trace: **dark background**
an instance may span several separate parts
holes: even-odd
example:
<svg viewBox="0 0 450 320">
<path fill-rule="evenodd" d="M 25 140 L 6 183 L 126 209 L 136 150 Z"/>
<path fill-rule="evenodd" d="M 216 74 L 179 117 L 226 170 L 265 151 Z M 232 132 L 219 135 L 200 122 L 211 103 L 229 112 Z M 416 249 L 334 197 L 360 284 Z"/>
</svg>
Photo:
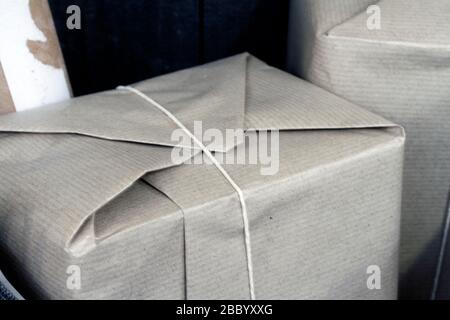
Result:
<svg viewBox="0 0 450 320">
<path fill-rule="evenodd" d="M 280 68 L 285 68 L 288 14 L 288 0 L 282 0 L 94 0 L 49 0 L 72 86 L 75 96 L 113 88 L 120 84 L 128 84 L 170 72 L 215 60 L 235 54 L 247 51 L 268 63 Z M 81 30 L 69 30 L 66 26 L 66 21 L 69 16 L 66 12 L 67 7 L 74 4 L 81 8 Z"/>
</svg>

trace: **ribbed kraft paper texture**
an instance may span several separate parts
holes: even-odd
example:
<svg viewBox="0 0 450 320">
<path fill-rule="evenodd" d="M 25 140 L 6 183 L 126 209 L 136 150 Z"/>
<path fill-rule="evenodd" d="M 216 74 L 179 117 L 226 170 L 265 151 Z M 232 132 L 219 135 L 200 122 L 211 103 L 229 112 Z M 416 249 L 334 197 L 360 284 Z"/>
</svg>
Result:
<svg viewBox="0 0 450 320">
<path fill-rule="evenodd" d="M 148 103 L 129 93 L 112 91 L 79 98 L 40 109 L 0 117 L 0 252 L 7 262 L 11 277 L 29 297 L 47 299 L 248 299 L 249 295 L 242 216 L 237 195 L 216 168 L 207 164 L 174 164 L 171 157 L 174 143 L 170 138 L 175 126 Z M 223 132 L 227 127 L 245 129 L 247 138 L 258 136 L 266 129 L 280 129 L 279 170 L 274 175 L 262 176 L 261 165 L 225 164 L 225 168 L 242 189 L 248 206 L 256 298 L 264 299 L 395 299 L 397 294 L 399 230 L 404 134 L 400 127 L 327 92 L 270 66 L 246 53 L 227 59 L 142 82 L 134 86 L 164 105 L 191 129 L 196 121 L 202 121 L 204 129 L 215 128 Z M 382 286 L 380 290 L 368 290 L 366 269 L 373 264 L 382 269 Z M 77 266 L 81 272 L 81 288 L 74 290 L 67 287 L 68 266 Z M 255 152 L 256 145 L 242 143 L 233 147 L 216 145 L 216 150 L 240 153 Z"/>
<path fill-rule="evenodd" d="M 450 53 L 450 2 L 446 0 L 433 0 L 427 1 L 411 0 L 354 1 L 348 0 L 298 0 L 292 2 L 290 27 L 289 60 L 290 70 L 300 76 L 327 90 L 404 126 L 408 136 L 406 148 L 401 254 L 401 284 L 400 297 L 428 299 L 431 295 L 440 249 L 450 182 Z M 450 270 L 448 266 L 450 257 L 447 252 L 437 293 L 438 298 L 450 298 L 449 276 Z M 380 8 L 381 30 L 369 30 L 366 23 L 369 16 L 366 12 L 367 7 L 374 4 Z"/>
</svg>

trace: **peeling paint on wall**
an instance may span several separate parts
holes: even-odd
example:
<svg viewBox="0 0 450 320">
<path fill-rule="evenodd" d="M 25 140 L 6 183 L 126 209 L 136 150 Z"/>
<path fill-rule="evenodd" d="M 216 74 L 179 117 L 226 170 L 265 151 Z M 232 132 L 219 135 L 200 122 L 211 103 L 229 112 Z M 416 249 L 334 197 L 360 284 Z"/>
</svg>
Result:
<svg viewBox="0 0 450 320">
<path fill-rule="evenodd" d="M 11 112 L 15 112 L 14 104 L 12 100 L 7 82 L 2 68 L 1 63 L 0 64 L 0 114 Z"/>
<path fill-rule="evenodd" d="M 31 16 L 38 29 L 44 34 L 46 41 L 27 40 L 27 45 L 32 54 L 43 63 L 54 67 L 58 69 L 62 68 L 64 64 L 62 57 L 56 32 L 54 28 L 52 17 L 47 2 L 40 0 L 30 0 L 29 5 Z"/>
<path fill-rule="evenodd" d="M 47 0 L 0 0 L 0 62 L 3 68 L 5 78 L 16 112 L 69 99 L 71 95 L 69 83 L 67 79 L 62 55 Z"/>
</svg>

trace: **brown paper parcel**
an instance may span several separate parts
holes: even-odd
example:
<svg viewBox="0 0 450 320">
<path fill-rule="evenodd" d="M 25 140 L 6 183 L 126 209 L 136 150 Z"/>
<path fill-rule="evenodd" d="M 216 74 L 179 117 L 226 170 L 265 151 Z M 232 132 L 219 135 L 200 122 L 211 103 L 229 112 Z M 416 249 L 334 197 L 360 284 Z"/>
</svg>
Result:
<svg viewBox="0 0 450 320">
<path fill-rule="evenodd" d="M 432 297 L 450 299 L 450 237 L 443 244 L 450 182 L 450 0 L 293 0 L 291 9 L 289 61 L 291 71 L 311 82 L 405 127 L 408 137 L 405 155 L 405 177 L 403 203 L 400 269 L 400 297 L 428 299 Z M 380 29 L 368 28 L 379 17 Z M 441 272 L 437 268 L 439 260 L 443 262 Z M 446 247 L 448 252 L 440 253 Z"/>
<path fill-rule="evenodd" d="M 170 136 L 177 126 L 163 114 L 138 96 L 126 91 L 116 90 L 78 98 L 40 109 L 0 117 L 0 254 L 6 258 L 10 275 L 30 297 L 56 299 L 249 299 L 249 286 L 241 210 L 236 193 L 215 167 L 209 164 L 174 164 L 170 157 L 175 145 Z M 270 129 L 280 129 L 278 174 L 263 176 L 259 165 L 224 164 L 225 168 L 244 192 L 248 209 L 256 295 L 257 299 L 396 299 L 402 167 L 404 136 L 401 128 L 338 97 L 270 66 L 247 54 L 241 55 L 148 80 L 133 86 L 167 108 L 191 130 L 195 121 L 202 121 L 204 129 L 243 128 L 248 136 Z M 369 290 L 367 269 L 375 265 L 381 269 L 381 289 Z M 253 146 L 218 145 L 210 147 L 216 153 L 234 150 L 248 153 Z M 73 289 L 68 283 L 73 267 L 81 272 L 80 288 Z"/>
</svg>

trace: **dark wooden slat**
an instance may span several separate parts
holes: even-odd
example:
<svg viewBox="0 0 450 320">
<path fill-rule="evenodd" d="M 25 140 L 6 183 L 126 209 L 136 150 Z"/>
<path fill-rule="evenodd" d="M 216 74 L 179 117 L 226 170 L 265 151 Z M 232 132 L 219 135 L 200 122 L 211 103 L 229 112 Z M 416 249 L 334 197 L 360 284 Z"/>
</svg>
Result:
<svg viewBox="0 0 450 320">
<path fill-rule="evenodd" d="M 192 66 L 198 64 L 198 12 L 196 0 L 157 0 L 147 1 L 129 0 L 125 1 L 117 0 L 49 0 L 75 95 L 79 95 L 113 88 L 120 84 L 126 84 L 146 79 L 158 75 Z M 70 30 L 66 29 L 67 7 L 73 4 L 80 6 L 82 13 L 82 30 Z"/>
<path fill-rule="evenodd" d="M 73 90 L 75 95 L 80 95 L 113 88 L 119 84 L 127 84 L 225 57 L 247 51 L 275 66 L 284 68 L 285 64 L 287 30 L 288 0 L 135 0 L 49 0 L 60 40 Z M 73 4 L 80 6 L 82 13 L 82 30 L 70 30 L 66 29 L 67 7 Z"/>
<path fill-rule="evenodd" d="M 242 52 L 247 51 L 253 54 L 259 58 L 271 64 L 281 68 L 285 67 L 288 15 L 288 0 L 229 0 L 225 1 L 221 0 L 203 0 L 204 10 L 204 56 L 206 61 L 211 61 Z"/>
</svg>

